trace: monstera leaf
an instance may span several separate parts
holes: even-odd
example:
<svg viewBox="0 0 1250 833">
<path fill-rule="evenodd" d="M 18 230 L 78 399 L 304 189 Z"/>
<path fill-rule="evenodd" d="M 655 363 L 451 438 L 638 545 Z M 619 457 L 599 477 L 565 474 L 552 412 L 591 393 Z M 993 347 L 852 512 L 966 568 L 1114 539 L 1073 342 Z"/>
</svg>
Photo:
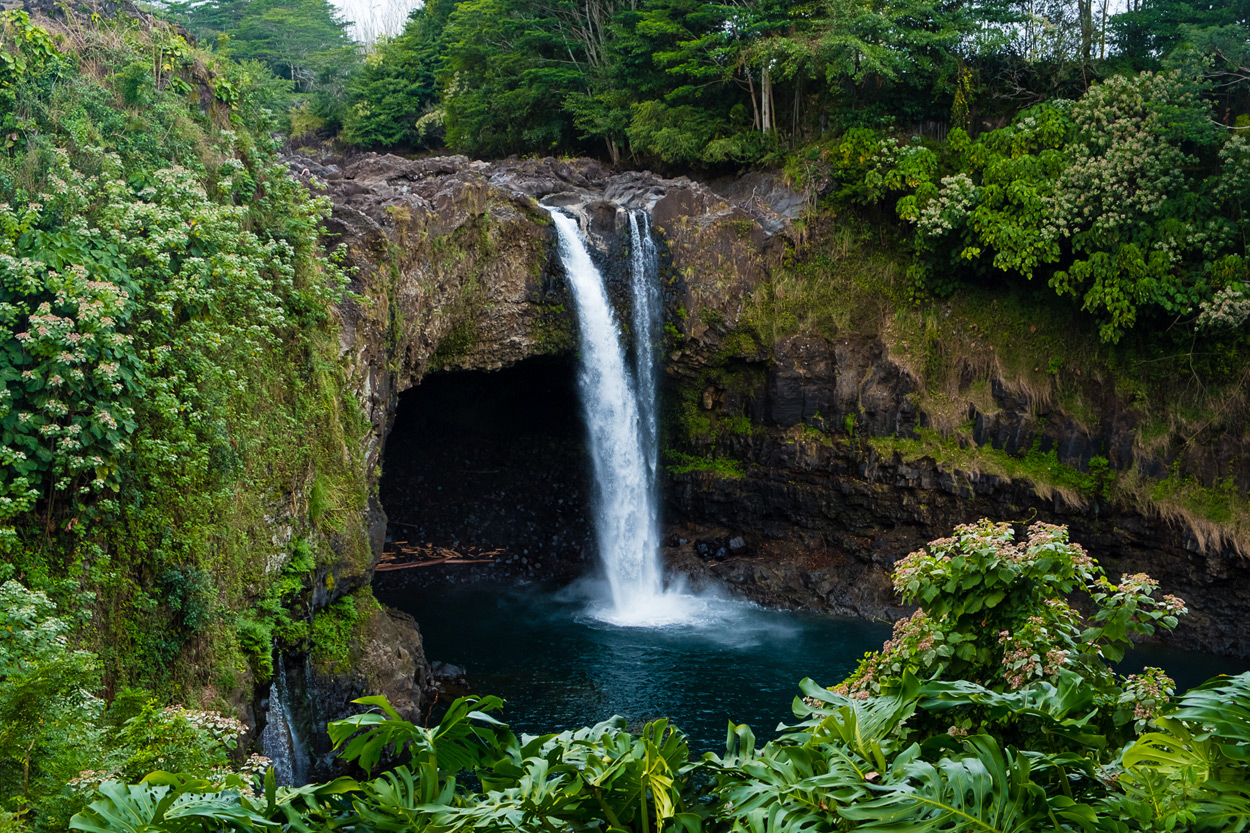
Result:
<svg viewBox="0 0 1250 833">
<path fill-rule="evenodd" d="M 976 707 L 992 720 L 1033 718 L 1044 733 L 1058 737 L 1076 745 L 1079 750 L 1106 748 L 1107 738 L 1089 725 L 1098 712 L 1094 704 L 1093 690 L 1080 675 L 1064 669 L 1059 674 L 1057 685 L 1044 681 L 1038 681 L 1015 691 L 998 692 L 968 681 L 932 681 L 920 688 L 920 707 L 927 711 L 938 712 L 965 707 Z"/>
<path fill-rule="evenodd" d="M 1155 720 L 1159 731 L 1144 734 L 1122 752 L 1121 763 L 1125 770 L 1116 781 L 1120 792 L 1109 796 L 1104 803 L 1110 812 L 1166 828 L 1184 823 L 1199 831 L 1246 831 L 1250 826 L 1250 692 L 1250 673 L 1231 678 L 1219 677 L 1182 696 L 1180 706 L 1167 717 Z"/>
<path fill-rule="evenodd" d="M 1234 760 L 1250 763 L 1250 671 L 1234 677 L 1217 677 L 1190 691 L 1181 698 L 1179 707 L 1171 717 L 1200 724 L 1210 729 L 1222 752 Z"/>
<path fill-rule="evenodd" d="M 1010 750 L 1003 751 L 991 737 L 982 735 L 968 738 L 966 744 L 970 754 L 933 763 L 917 759 L 915 745 L 901 755 L 882 786 L 873 788 L 879 795 L 873 800 L 859 802 L 840 811 L 844 818 L 859 823 L 855 830 L 879 833 L 1017 833 L 1060 829 L 1064 822 L 1082 827 L 1094 825 L 1093 809 L 1062 796 L 1049 797 L 1043 788 L 1031 780 L 1029 759 Z"/>
<path fill-rule="evenodd" d="M 280 825 L 270 821 L 244 801 L 238 792 L 231 790 L 212 792 L 208 782 L 162 773 L 154 773 L 142 783 L 128 786 L 117 782 L 106 782 L 98 788 L 99 797 L 88 808 L 71 819 L 70 829 L 93 833 L 195 833 L 213 831 L 259 831 L 280 829 Z"/>
<path fill-rule="evenodd" d="M 506 734 L 506 725 L 486 713 L 502 708 L 503 701 L 498 697 L 457 698 L 435 729 L 419 727 L 403 719 L 384 696 L 362 697 L 351 702 L 378 708 L 380 712 L 363 713 L 328 724 L 327 731 L 335 748 L 344 747 L 339 756 L 349 762 L 354 761 L 368 773 L 376 767 L 384 753 L 398 755 L 406 751 L 412 760 L 428 757 L 436 762 L 438 770 L 444 776 L 474 768 L 500 755 L 501 734 Z"/>
<path fill-rule="evenodd" d="M 880 771 L 886 768 L 889 742 L 899 728 L 916 710 L 921 685 L 910 672 L 906 672 L 897 691 L 887 693 L 861 700 L 835 693 L 806 678 L 799 684 L 805 699 L 796 698 L 792 707 L 796 716 L 804 719 L 799 724 L 784 727 L 787 731 L 782 740 L 803 743 L 832 741 L 846 746 L 861 758 L 870 759 Z"/>
<path fill-rule="evenodd" d="M 360 784 L 352 778 L 341 777 L 326 783 L 315 783 L 297 787 L 276 787 L 274 770 L 270 768 L 266 772 L 261 784 L 265 800 L 264 816 L 271 820 L 280 820 L 285 825 L 284 829 L 297 833 L 321 833 L 334 828 L 336 823 L 350 815 L 350 797 L 362 789 Z"/>
<path fill-rule="evenodd" d="M 838 825 L 840 808 L 869 795 L 868 783 L 880 776 L 872 764 L 842 743 L 824 743 L 802 746 L 769 743 L 753 757 L 731 755 L 724 759 L 709 757 L 708 764 L 717 776 L 717 815 L 735 827 L 755 833 L 803 833 L 810 830 L 826 830 Z"/>
<path fill-rule="evenodd" d="M 457 783 L 454 778 L 447 778 L 441 786 L 436 764 L 431 760 L 426 760 L 413 769 L 406 766 L 400 766 L 361 786 L 364 793 L 352 803 L 358 818 L 366 824 L 365 829 L 393 833 L 404 833 L 425 829 L 437 813 L 453 805 Z"/>
</svg>

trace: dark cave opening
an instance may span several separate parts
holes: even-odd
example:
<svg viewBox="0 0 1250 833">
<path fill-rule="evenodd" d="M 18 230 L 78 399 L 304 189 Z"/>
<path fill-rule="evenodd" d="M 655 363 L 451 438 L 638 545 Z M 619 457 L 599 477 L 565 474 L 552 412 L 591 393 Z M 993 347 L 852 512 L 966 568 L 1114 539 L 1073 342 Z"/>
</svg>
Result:
<svg viewBox="0 0 1250 833">
<path fill-rule="evenodd" d="M 398 397 L 395 420 L 384 450 L 380 497 L 388 518 L 387 544 L 377 579 L 385 583 L 468 580 L 513 575 L 563 580 L 580 574 L 591 551 L 588 517 L 589 467 L 576 380 L 576 362 L 571 358 L 533 358 L 499 371 L 468 371 L 434 374 Z"/>
</svg>

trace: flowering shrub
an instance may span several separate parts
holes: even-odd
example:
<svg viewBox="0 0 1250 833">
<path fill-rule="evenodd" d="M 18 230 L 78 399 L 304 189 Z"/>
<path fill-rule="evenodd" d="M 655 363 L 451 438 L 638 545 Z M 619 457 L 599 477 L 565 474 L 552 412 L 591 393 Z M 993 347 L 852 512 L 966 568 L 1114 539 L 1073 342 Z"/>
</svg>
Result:
<svg viewBox="0 0 1250 833">
<path fill-rule="evenodd" d="M 106 681 L 111 692 L 140 687 L 145 699 L 226 695 L 247 683 L 252 668 L 263 674 L 290 605 L 308 583 L 327 535 L 342 533 L 345 558 L 367 540 L 352 524 L 364 502 L 363 461 L 353 453 L 365 424 L 344 379 L 330 307 L 341 298 L 344 274 L 321 253 L 320 222 L 330 205 L 289 176 L 265 99 L 276 86 L 254 66 L 240 66 L 195 47 L 149 16 L 65 20 L 55 41 L 23 17 L 5 14 L 0 30 L 0 55 L 23 72 L 0 72 L 0 118 L 5 124 L 0 174 L 0 581 L 18 575 L 50 605 L 78 612 L 75 633 L 90 652 L 63 649 L 84 662 L 43 666 L 29 686 L 82 691 L 78 735 L 64 735 L 67 694 L 12 699 L 14 720 L 0 723 L 27 744 L 0 762 L 0 780 L 7 798 L 24 761 L 31 771 L 30 817 L 55 830 L 65 781 L 84 768 L 138 777 L 154 766 L 187 767 L 202 774 L 232 764 L 235 726 L 196 712 L 108 708 L 90 696 Z M 328 484 L 334 497 L 318 519 L 302 516 L 296 494 L 313 482 Z M 288 545 L 273 537 L 274 513 L 289 513 L 301 533 Z M 84 744 L 99 753 L 80 761 L 75 750 Z M 246 632 L 252 626 L 263 637 L 250 646 Z"/>
<path fill-rule="evenodd" d="M 1147 667 L 1142 674 L 1128 676 L 1119 703 L 1132 706 L 1135 729 L 1140 732 L 1167 707 L 1175 690 L 1175 682 L 1159 668 Z"/>
<path fill-rule="evenodd" d="M 216 769 L 232 771 L 231 756 L 248 727 L 235 718 L 214 712 L 177 706 L 161 706 L 154 700 L 143 705 L 138 714 L 126 720 L 121 729 L 111 741 L 114 750 L 109 756 L 111 776 L 135 780 L 154 770 L 207 774 Z"/>
<path fill-rule="evenodd" d="M 1101 705 L 1113 708 L 1120 701 L 1121 681 L 1107 663 L 1119 661 L 1132 637 L 1173 629 L 1186 610 L 1184 602 L 1173 595 L 1153 596 L 1158 584 L 1143 574 L 1127 576 L 1114 585 L 1081 546 L 1069 541 L 1067 528 L 1038 522 L 1030 526 L 1025 540 L 1017 542 L 1011 524 L 983 522 L 958 527 L 951 538 L 939 539 L 896 563 L 892 582 L 905 601 L 921 606 L 914 615 L 896 624 L 893 637 L 879 651 L 867 655 L 855 673 L 836 690 L 862 699 L 889 689 L 909 673 L 923 679 L 966 680 L 996 691 L 1012 691 L 1039 680 L 1057 682 L 1063 672 L 1074 672 L 1101 697 Z M 1084 617 L 1068 602 L 1079 598 L 1090 608 Z"/>
<path fill-rule="evenodd" d="M 335 358 L 338 344 L 327 314 L 345 285 L 342 272 L 320 254 L 319 223 L 330 205 L 293 180 L 281 158 L 257 72 L 197 51 L 165 25 L 122 15 L 114 21 L 74 22 L 71 53 L 53 59 L 26 58 L 26 74 L 9 88 L 25 121 L 0 164 L 0 552 L 41 589 L 98 593 L 97 649 L 105 665 L 141 669 L 122 683 L 170 672 L 186 642 L 202 638 L 196 657 L 206 682 L 245 663 L 228 612 L 252 605 L 265 567 L 253 564 L 253 528 L 263 522 L 264 504 L 308 478 L 320 436 L 338 431 L 337 448 L 345 448 L 340 418 L 354 419 Z M 44 40 L 13 36 L 9 27 L 2 48 L 25 54 Z M 228 103 L 213 91 L 229 87 Z"/>
<path fill-rule="evenodd" d="M 0 410 L 5 466 L 0 474 L 0 521 L 32 508 L 36 493 L 60 493 L 79 513 L 87 509 L 93 497 L 118 490 L 136 426 L 136 408 L 154 411 L 167 419 L 194 421 L 218 387 L 238 391 L 242 381 L 230 365 L 246 362 L 277 341 L 287 322 L 284 310 L 295 291 L 296 249 L 288 240 L 262 236 L 248 229 L 250 208 L 212 199 L 200 178 L 184 167 L 157 169 L 138 190 L 128 182 L 119 156 L 92 146 L 78 151 L 76 165 L 101 171 L 93 176 L 81 176 L 62 147 L 49 154 L 48 189 L 21 206 L 0 205 L 0 269 L 8 276 L 0 293 L 0 339 L 12 341 L 0 366 L 0 378 L 6 385 Z M 228 161 L 209 184 L 215 191 L 232 193 L 237 137 L 224 132 L 215 151 Z M 179 457 L 173 448 L 162 451 L 163 462 L 174 466 Z M 312 217 L 324 206 L 309 206 Z"/>
<path fill-rule="evenodd" d="M 1191 172 L 1198 160 L 1190 147 L 1215 144 L 1218 129 L 1208 121 L 1195 86 L 1175 73 L 1143 74 L 1136 78 L 1114 77 L 1094 87 L 1072 108 L 1077 137 L 1070 147 L 1072 162 L 1057 181 L 1049 217 L 1056 234 L 1070 239 L 1075 259 L 1068 269 L 1056 272 L 1050 282 L 1057 292 L 1081 299 L 1083 308 L 1100 316 L 1102 339 L 1114 342 L 1135 323 L 1139 307 L 1155 307 L 1168 315 L 1191 314 L 1208 289 L 1190 264 L 1212 259 L 1238 241 L 1224 217 L 1195 210 L 1194 193 L 1203 190 Z"/>
<path fill-rule="evenodd" d="M 891 172 L 865 174 L 865 183 L 895 182 L 905 194 L 895 203 L 898 216 L 914 224 L 917 261 L 911 272 L 921 291 L 950 292 L 958 274 L 1045 276 L 1057 294 L 1072 297 L 1098 320 L 1103 341 L 1116 342 L 1136 325 L 1140 315 L 1188 318 L 1207 330 L 1230 329 L 1242 321 L 1246 276 L 1222 277 L 1220 262 L 1243 255 L 1248 222 L 1241 209 L 1250 195 L 1250 150 L 1244 137 L 1226 135 L 1211 120 L 1198 83 L 1178 73 L 1145 73 L 1135 77 L 1116 76 L 1091 87 L 1079 101 L 1052 100 L 1022 113 L 1010 125 L 972 140 L 961 130 L 951 130 L 944 166 L 933 165 L 929 176 L 907 158 L 887 153 L 883 142 L 875 155 Z M 889 191 L 870 188 L 872 199 L 883 200 Z"/>
</svg>

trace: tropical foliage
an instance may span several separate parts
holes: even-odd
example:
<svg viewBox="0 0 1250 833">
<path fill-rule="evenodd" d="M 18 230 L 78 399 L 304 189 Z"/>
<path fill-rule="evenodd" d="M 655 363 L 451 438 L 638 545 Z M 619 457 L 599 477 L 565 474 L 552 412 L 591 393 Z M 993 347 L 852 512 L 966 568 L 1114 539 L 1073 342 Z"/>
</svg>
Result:
<svg viewBox="0 0 1250 833">
<path fill-rule="evenodd" d="M 286 83 L 278 86 L 282 109 L 294 108 L 291 121 L 293 135 L 312 128 L 336 127 L 343 114 L 344 85 L 359 62 L 358 48 L 348 35 L 347 24 L 328 0 L 177 0 L 166 5 L 164 12 L 184 24 L 197 39 L 214 47 L 218 54 L 243 64 L 255 63 Z"/>
<path fill-rule="evenodd" d="M 1157 669 L 1125 679 L 1108 666 L 1129 634 L 1174 626 L 1184 604 L 1170 596 L 1155 599 L 1149 578 L 1131 575 L 1115 586 L 1060 527 L 1034 524 L 1026 541 L 1014 543 L 1009 527 L 980 522 L 899 562 L 895 586 L 921 604 L 926 631 L 918 641 L 897 637 L 834 691 L 805 679 L 794 703 L 795 722 L 761 748 L 749 727 L 730 724 L 725 752 L 693 760 L 680 732 L 661 719 L 629 733 L 619 718 L 569 733 L 518 737 L 492 715 L 503 705 L 496 697 L 458 699 L 433 729 L 406 723 L 382 697 L 355 701 L 371 710 L 328 727 L 341 758 L 363 776 L 293 788 L 237 775 L 208 779 L 158 772 L 133 786 L 109 781 L 70 827 L 94 833 L 140 830 L 555 831 L 559 830 L 692 831 L 1028 831 L 1243 830 L 1250 826 L 1250 675 L 1216 679 L 1172 701 L 1170 681 Z M 1089 591 L 1094 610 L 1081 633 L 1066 597 L 1078 587 Z M 1028 635 L 1004 640 L 998 628 L 1016 625 Z"/>
<path fill-rule="evenodd" d="M 1052 101 L 1024 111 L 1008 126 L 971 140 L 962 130 L 953 131 L 942 154 L 916 142 L 903 143 L 883 137 L 867 138 L 871 168 L 865 173 L 866 200 L 882 200 L 894 193 L 899 216 L 913 225 L 917 262 L 913 273 L 918 289 L 944 295 L 955 287 L 956 276 L 986 278 L 1045 276 L 1057 294 L 1072 297 L 1099 322 L 1102 340 L 1116 342 L 1141 319 L 1157 321 L 1188 320 L 1209 331 L 1237 328 L 1247 286 L 1245 243 L 1248 229 L 1244 138 L 1213 123 L 1195 81 L 1175 71 L 1114 78 L 1091 88 L 1079 101 Z"/>
<path fill-rule="evenodd" d="M 0 793 L 4 798 L 3 811 L 33 817 L 36 829 L 60 830 L 100 784 L 115 779 L 138 780 L 156 768 L 223 778 L 227 773 L 263 771 L 268 762 L 259 756 L 245 758 L 237 743 L 248 728 L 237 720 L 211 711 L 164 705 L 152 692 L 128 688 L 116 693 L 107 704 L 100 696 L 100 661 L 92 652 L 73 645 L 71 619 L 61 615 L 47 595 L 10 580 L 0 586 Z"/>
<path fill-rule="evenodd" d="M 342 139 L 367 147 L 430 147 L 443 138 L 453 150 L 490 157 L 518 153 L 589 152 L 619 163 L 687 169 L 758 163 L 784 164 L 797 184 L 829 193 L 831 208 L 892 207 L 908 226 L 916 256 L 910 273 L 912 298 L 924 302 L 973 281 L 1000 283 L 1041 279 L 1087 314 L 1104 342 L 1118 343 L 1127 333 L 1171 329 L 1228 340 L 1248 317 L 1246 142 L 1238 132 L 1250 116 L 1250 75 L 1246 71 L 1250 5 L 1147 0 L 1115 15 L 1108 4 L 995 0 L 967 3 L 762 0 L 729 3 L 688 0 L 593 0 L 440 0 L 414 12 L 403 34 L 376 47 L 353 82 Z"/>
<path fill-rule="evenodd" d="M 362 421 L 344 382 L 327 310 L 342 294 L 345 275 L 321 253 L 319 225 L 328 204 L 295 181 L 278 155 L 272 76 L 196 49 L 168 24 L 142 17 L 36 25 L 23 11 L 0 14 L 0 111 L 5 145 L 0 158 L 0 622 L 0 806 L 54 830 L 76 809 L 65 783 L 82 770 L 134 780 L 153 768 L 197 772 L 243 764 L 230 748 L 242 727 L 203 715 L 228 708 L 223 698 L 269 676 L 275 641 L 315 642 L 314 630 L 286 611 L 324 563 L 316 530 L 353 531 L 342 518 L 363 501 L 361 464 L 344 451 Z M 319 483 L 326 497 L 300 534 L 257 557 L 273 533 L 265 515 L 298 484 Z"/>
</svg>

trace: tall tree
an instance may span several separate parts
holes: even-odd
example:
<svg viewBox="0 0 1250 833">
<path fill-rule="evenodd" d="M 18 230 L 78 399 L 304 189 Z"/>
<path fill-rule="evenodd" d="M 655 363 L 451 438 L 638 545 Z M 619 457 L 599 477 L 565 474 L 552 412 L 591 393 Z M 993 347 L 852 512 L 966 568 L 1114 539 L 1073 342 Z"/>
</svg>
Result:
<svg viewBox="0 0 1250 833">
<path fill-rule="evenodd" d="M 577 142 L 571 116 L 562 105 L 569 92 L 586 90 L 589 59 L 582 44 L 561 27 L 558 4 L 524 0 L 463 0 L 450 16 L 446 31 L 447 44 L 442 77 L 448 144 L 475 153 L 495 155 L 532 151 L 552 151 L 573 146 Z"/>
<path fill-rule="evenodd" d="M 238 60 L 256 60 L 265 64 L 279 77 L 290 80 L 299 92 L 310 93 L 319 88 L 340 83 L 356 57 L 356 48 L 347 32 L 347 24 L 328 0 L 183 0 L 170 5 L 171 12 L 202 40 L 216 41 L 219 50 Z"/>
<path fill-rule="evenodd" d="M 345 112 L 342 139 L 353 144 L 384 147 L 429 145 L 441 139 L 441 131 L 423 129 L 431 121 L 440 122 L 437 79 L 446 45 L 444 34 L 447 23 L 459 0 L 428 0 L 424 5 L 413 10 L 403 31 L 397 37 L 378 41 L 360 69 L 348 84 L 348 105 Z"/>
</svg>

